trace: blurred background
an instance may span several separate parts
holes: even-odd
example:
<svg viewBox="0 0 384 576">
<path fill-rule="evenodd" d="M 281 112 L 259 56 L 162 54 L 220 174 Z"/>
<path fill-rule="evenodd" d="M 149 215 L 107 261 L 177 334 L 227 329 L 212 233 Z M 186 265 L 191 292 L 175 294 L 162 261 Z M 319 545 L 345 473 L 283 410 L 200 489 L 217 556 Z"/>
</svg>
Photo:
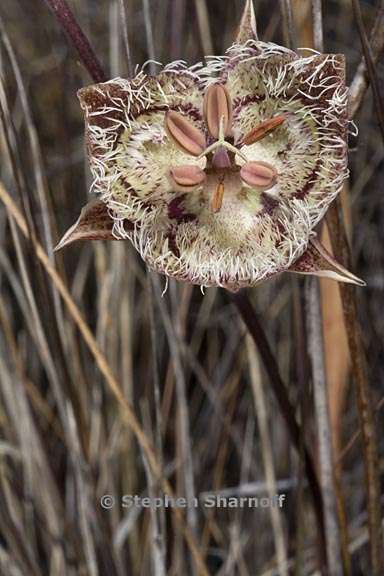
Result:
<svg viewBox="0 0 384 576">
<path fill-rule="evenodd" d="M 92 81 L 44 0 L 1 0 L 0 11 L 0 180 L 48 255 L 48 266 L 36 257 L 35 245 L 24 236 L 13 211 L 0 204 L 0 573 L 7 576 L 70 575 L 184 575 L 204 573 L 194 564 L 194 544 L 184 538 L 182 526 L 186 525 L 208 574 L 231 575 L 313 574 L 319 571 L 319 538 L 313 503 L 305 476 L 256 347 L 224 290 L 209 288 L 202 294 L 199 288 L 170 281 L 163 299 L 164 278 L 149 273 L 129 242 L 79 242 L 54 255 L 53 248 L 89 198 L 90 176 L 84 150 L 83 119 L 75 91 Z M 221 54 L 233 41 L 243 8 L 241 0 L 69 0 L 70 7 L 110 77 L 127 76 L 132 68 L 152 58 L 162 63 L 181 58 L 192 64 L 208 54 Z M 349 153 L 351 177 L 343 193 L 344 216 L 352 247 L 353 271 L 368 284 L 356 291 L 376 432 L 383 431 L 382 399 L 384 394 L 383 317 L 384 263 L 383 143 L 370 89 L 355 117 L 359 135 L 351 126 Z M 321 281 L 326 377 L 334 464 L 339 473 L 335 499 L 344 509 L 344 568 L 334 574 L 372 575 L 367 521 L 367 501 L 358 413 L 337 283 Z M 319 471 L 318 421 L 307 339 L 308 280 L 285 274 L 248 292 L 272 349 L 296 415 Z M 121 507 L 118 503 L 123 494 L 162 495 L 145 450 L 131 429 L 134 414 L 176 496 L 214 494 L 229 496 L 287 494 L 282 509 L 188 509 L 180 521 L 171 511 Z M 295 46 L 313 46 L 312 3 L 308 1 L 255 0 L 259 39 L 287 45 L 286 10 L 293 10 Z M 324 51 L 346 54 L 348 82 L 352 80 L 363 55 L 350 0 L 329 0 L 323 4 Z M 378 0 L 359 2 L 368 34 L 384 5 Z M 67 289 L 69 304 L 59 296 L 58 285 L 46 271 L 53 264 Z M 377 473 L 383 473 L 383 435 L 379 433 Z M 103 494 L 114 496 L 117 505 L 105 510 L 99 503 Z M 384 63 L 376 62 L 377 83 L 383 94 Z M 100 353 L 105 358 L 112 380 L 100 371 Z M 127 416 L 121 397 L 134 408 Z M 92 334 L 99 350 L 92 349 L 87 330 Z M 82 313 L 74 322 L 71 303 Z"/>
</svg>

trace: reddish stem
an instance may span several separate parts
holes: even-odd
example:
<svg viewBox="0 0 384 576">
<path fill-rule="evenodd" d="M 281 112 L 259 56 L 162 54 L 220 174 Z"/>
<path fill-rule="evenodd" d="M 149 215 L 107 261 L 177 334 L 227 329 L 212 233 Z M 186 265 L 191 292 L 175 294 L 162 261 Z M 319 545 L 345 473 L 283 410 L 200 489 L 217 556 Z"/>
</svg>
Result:
<svg viewBox="0 0 384 576">
<path fill-rule="evenodd" d="M 103 69 L 87 38 L 80 27 L 68 5 L 66 0 L 44 0 L 51 9 L 55 15 L 61 26 L 67 35 L 70 41 L 77 51 L 83 64 L 88 71 L 90 75 L 95 82 L 104 82 L 107 78 Z"/>
</svg>

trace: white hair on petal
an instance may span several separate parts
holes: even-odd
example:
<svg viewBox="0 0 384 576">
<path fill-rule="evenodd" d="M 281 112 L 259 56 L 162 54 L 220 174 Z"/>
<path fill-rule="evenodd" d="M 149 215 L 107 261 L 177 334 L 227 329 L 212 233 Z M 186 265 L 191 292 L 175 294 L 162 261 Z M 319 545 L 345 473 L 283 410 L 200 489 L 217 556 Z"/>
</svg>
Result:
<svg viewBox="0 0 384 576">
<path fill-rule="evenodd" d="M 82 97 L 81 102 L 87 121 L 87 133 L 93 182 L 91 188 L 108 206 L 114 221 L 112 233 L 117 238 L 130 239 L 143 258 L 152 268 L 169 276 L 208 287 L 214 285 L 236 288 L 255 284 L 289 267 L 306 249 L 314 227 L 323 216 L 330 203 L 340 191 L 347 174 L 345 141 L 347 90 L 340 75 L 342 64 L 335 55 L 321 55 L 314 50 L 302 57 L 291 50 L 272 43 L 250 40 L 243 44 L 233 44 L 223 56 L 209 56 L 206 61 L 189 67 L 182 59 L 165 65 L 157 76 L 148 76 L 145 70 L 150 61 L 138 68 L 132 81 L 116 78 L 91 88 L 103 103 L 95 108 Z M 200 122 L 203 89 L 218 80 L 224 81 L 241 102 L 251 91 L 252 82 L 263 89 L 263 99 L 250 104 L 252 113 L 261 114 L 272 111 L 289 115 L 288 128 L 296 137 L 293 150 L 282 163 L 284 173 L 271 196 L 278 204 L 273 214 L 253 215 L 255 221 L 244 234 L 243 240 L 226 246 L 220 235 L 224 232 L 210 220 L 202 226 L 197 208 L 200 202 L 189 194 L 188 207 L 195 220 L 183 222 L 172 221 L 168 213 L 169 203 L 176 197 L 167 177 L 171 165 L 199 162 L 177 150 L 167 137 L 164 127 L 164 114 L 169 107 L 194 110 L 193 122 Z M 252 153 L 278 165 L 280 161 L 266 138 L 265 144 L 246 147 L 245 156 L 252 160 Z M 241 218 L 249 218 L 240 202 L 236 216 L 241 231 Z M 301 196 L 297 187 L 297 173 L 309 191 Z M 223 215 L 221 224 L 224 230 L 228 223 Z"/>
</svg>

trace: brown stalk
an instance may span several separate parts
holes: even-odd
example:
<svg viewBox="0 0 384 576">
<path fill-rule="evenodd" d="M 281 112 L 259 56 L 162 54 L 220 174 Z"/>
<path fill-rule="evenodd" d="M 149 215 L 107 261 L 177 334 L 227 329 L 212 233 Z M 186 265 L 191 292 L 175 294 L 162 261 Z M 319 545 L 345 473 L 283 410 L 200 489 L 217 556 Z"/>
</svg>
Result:
<svg viewBox="0 0 384 576">
<path fill-rule="evenodd" d="M 371 85 L 379 126 L 384 143 L 384 108 L 377 74 L 374 62 L 374 57 L 365 29 L 360 6 L 359 0 L 352 0 L 352 5 L 355 19 L 358 29 L 363 52 Z"/>
<path fill-rule="evenodd" d="M 325 369 L 320 290 L 318 278 L 311 278 L 308 286 L 307 297 L 307 304 L 308 346 L 311 359 L 315 414 L 317 429 L 317 435 L 319 459 L 319 473 L 324 506 L 324 517 L 327 552 L 327 558 L 329 573 L 333 576 L 342 576 L 341 546 L 339 525 L 337 513 L 336 498 L 336 493 L 334 485 L 334 464 L 333 460 L 331 430 L 329 414 L 329 403 Z"/>
<path fill-rule="evenodd" d="M 324 319 L 322 307 L 320 283 L 318 279 L 312 278 L 309 284 L 307 294 L 307 302 L 308 350 L 311 358 L 314 404 L 317 427 L 317 437 L 320 480 L 324 503 L 324 521 L 326 528 L 327 563 L 330 574 L 335 575 L 343 573 L 349 576 L 351 569 L 348 548 L 348 529 L 345 517 L 345 505 L 341 485 L 341 469 L 335 462 L 334 447 L 332 443 L 332 423 L 330 417 L 330 383 L 327 379 L 324 333 Z M 307 17 L 311 43 L 316 50 L 324 52 L 323 36 L 323 20 L 321 0 L 312 0 L 312 19 Z"/>
<path fill-rule="evenodd" d="M 339 286 L 347 331 L 347 335 L 350 352 L 353 378 L 355 386 L 360 426 L 363 442 L 363 449 L 365 465 L 365 474 L 368 504 L 368 522 L 369 526 L 372 574 L 378 576 L 383 574 L 383 560 L 381 510 L 377 443 L 372 406 L 371 393 L 367 377 L 365 360 L 360 325 L 358 319 L 355 287 L 340 282 Z M 328 210 L 327 219 L 333 250 L 337 259 L 349 268 L 350 262 L 350 254 L 348 242 L 341 216 L 340 200 L 337 199 Z"/>
<path fill-rule="evenodd" d="M 280 8 L 282 16 L 283 25 L 284 43 L 287 46 L 292 49 L 295 49 L 297 44 L 296 41 L 296 33 L 291 0 L 280 0 Z"/>
<path fill-rule="evenodd" d="M 33 248 L 48 276 L 55 286 L 62 299 L 68 314 L 78 329 L 85 343 L 93 357 L 111 392 L 120 407 L 124 421 L 132 431 L 144 453 L 153 474 L 160 483 L 165 494 L 173 498 L 173 490 L 168 480 L 162 477 L 161 467 L 151 443 L 140 424 L 131 405 L 126 399 L 118 382 L 112 372 L 107 360 L 100 350 L 92 333 L 59 274 L 50 261 L 45 251 L 39 243 L 33 240 Z M 181 529 L 200 574 L 208 576 L 208 571 L 194 538 L 186 524 L 182 512 L 177 508 L 172 508 L 177 524 Z M 19 209 L 4 187 L 0 183 L 0 199 L 8 210 L 11 218 L 25 237 L 31 239 L 26 222 Z"/>
<path fill-rule="evenodd" d="M 357 69 L 354 77 L 349 89 L 349 115 L 352 119 L 359 110 L 370 82 L 370 75 L 368 72 L 368 61 L 363 57 Z M 373 68 L 373 72 L 375 66 L 384 50 L 384 0 L 381 1 L 370 36 L 369 44 L 370 48 L 369 52 L 369 56 L 371 60 L 371 73 Z M 360 18 L 360 25 L 362 23 Z"/>
<path fill-rule="evenodd" d="M 326 557 L 324 532 L 323 501 L 311 454 L 306 446 L 302 447 L 303 433 L 296 419 L 294 410 L 289 399 L 286 387 L 280 375 L 278 366 L 267 339 L 261 324 L 249 299 L 245 291 L 241 291 L 230 295 L 230 298 L 237 308 L 244 323 L 248 329 L 253 339 L 258 350 L 269 378 L 274 395 L 279 406 L 281 415 L 285 423 L 293 445 L 300 457 L 302 448 L 303 458 L 306 475 L 311 493 L 318 526 L 318 531 L 324 558 Z"/>
<path fill-rule="evenodd" d="M 384 565 L 382 543 L 381 508 L 378 463 L 378 451 L 373 414 L 371 394 L 368 381 L 360 325 L 358 320 L 356 294 L 354 287 L 343 284 L 339 284 L 348 342 L 351 360 L 353 379 L 355 386 L 365 466 L 365 472 L 368 506 L 368 520 L 370 539 L 370 549 L 372 572 L 375 576 L 382 574 Z M 384 19 L 384 6 L 381 6 L 373 28 L 371 41 L 374 48 L 372 52 L 363 24 L 360 6 L 356 0 L 352 0 L 355 17 L 358 27 L 365 59 L 365 64 L 372 86 L 375 103 L 381 130 L 384 136 L 383 110 L 377 83 L 377 76 L 374 64 L 384 45 L 382 26 Z M 344 265 L 349 266 L 351 258 L 347 237 L 343 220 L 341 216 L 342 208 L 339 198 L 331 206 L 327 214 L 328 229 L 335 256 Z M 350 98 L 349 107 L 350 119 L 356 113 L 361 103 L 367 87 L 364 66 L 360 64 L 353 83 Z"/>
<path fill-rule="evenodd" d="M 92 78 L 96 82 L 103 82 L 107 79 L 102 67 L 89 42 L 76 20 L 66 1 L 67 0 L 44 0 L 51 9 L 68 37 L 71 43 L 76 49 L 82 62 Z"/>
</svg>

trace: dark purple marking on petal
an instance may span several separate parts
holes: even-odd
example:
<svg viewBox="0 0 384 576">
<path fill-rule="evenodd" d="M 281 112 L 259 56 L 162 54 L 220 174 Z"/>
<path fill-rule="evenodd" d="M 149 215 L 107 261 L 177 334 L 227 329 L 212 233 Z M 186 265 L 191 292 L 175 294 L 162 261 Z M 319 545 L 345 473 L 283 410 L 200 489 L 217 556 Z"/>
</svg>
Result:
<svg viewBox="0 0 384 576">
<path fill-rule="evenodd" d="M 137 193 L 132 186 L 127 180 L 125 177 L 122 177 L 121 179 L 120 177 L 120 181 L 129 194 L 133 196 L 138 197 L 138 195 Z"/>
<path fill-rule="evenodd" d="M 272 215 L 275 209 L 279 206 L 279 200 L 270 195 L 266 193 L 262 193 L 261 196 L 261 201 L 263 205 L 264 211 L 270 216 Z"/>
<path fill-rule="evenodd" d="M 178 246 L 177 247 L 176 235 L 174 230 L 170 230 L 167 235 L 168 243 L 169 248 L 176 258 L 180 258 L 180 252 Z"/>
<path fill-rule="evenodd" d="M 187 212 L 184 209 L 183 203 L 186 196 L 184 193 L 183 195 L 175 197 L 168 205 L 168 217 L 175 220 L 179 223 L 185 223 L 194 221 L 197 217 L 195 215 Z"/>
<path fill-rule="evenodd" d="M 177 111 L 181 112 L 188 116 L 192 119 L 198 122 L 202 122 L 202 115 L 200 111 L 194 106 L 190 103 L 185 103 L 187 104 L 181 104 L 181 105 L 177 107 Z"/>
<path fill-rule="evenodd" d="M 301 200 L 308 194 L 316 182 L 318 178 L 318 176 L 317 172 L 320 166 L 321 162 L 321 160 L 317 160 L 317 161 L 312 171 L 309 175 L 306 180 L 306 182 L 303 187 L 292 195 L 292 197 Z"/>
<path fill-rule="evenodd" d="M 265 100 L 265 95 L 263 94 L 259 94 L 253 93 L 243 97 L 238 97 L 233 100 L 233 111 L 235 114 L 238 110 L 238 109 L 253 103 L 257 103 Z"/>
<path fill-rule="evenodd" d="M 131 99 L 127 90 L 122 89 L 119 85 L 110 82 L 92 85 L 78 90 L 78 96 L 83 108 L 87 108 L 88 113 L 86 116 L 86 126 L 97 126 L 103 129 L 115 128 L 114 133 L 114 140 L 110 148 L 115 149 L 126 124 L 127 125 L 126 112 L 129 107 L 129 119 L 134 120 L 142 114 L 150 115 L 160 112 L 166 112 L 171 109 L 179 111 L 195 121 L 202 123 L 202 116 L 200 111 L 190 103 L 185 103 L 175 106 L 169 106 L 165 104 L 154 105 L 147 108 L 143 107 L 139 100 L 136 101 Z M 90 156 L 97 156 L 106 152 L 101 149 L 91 143 L 89 135 L 87 134 L 87 145 Z M 102 114 L 91 115 L 97 112 L 102 112 L 105 108 L 106 112 Z M 139 89 L 141 85 L 137 84 L 134 89 Z M 142 86 L 149 82 L 143 81 Z"/>
</svg>

